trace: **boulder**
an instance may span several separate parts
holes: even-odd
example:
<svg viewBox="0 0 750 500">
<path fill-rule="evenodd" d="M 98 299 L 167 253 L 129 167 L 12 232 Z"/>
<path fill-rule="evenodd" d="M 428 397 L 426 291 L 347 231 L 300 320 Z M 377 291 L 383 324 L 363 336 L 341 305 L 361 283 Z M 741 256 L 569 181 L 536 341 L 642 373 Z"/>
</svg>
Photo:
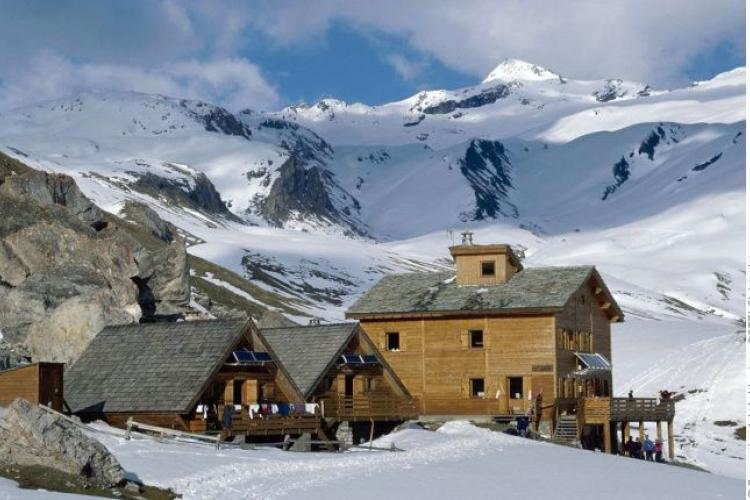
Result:
<svg viewBox="0 0 750 500">
<path fill-rule="evenodd" d="M 115 217 L 106 215 L 80 192 L 73 179 L 67 176 L 20 168 L 14 163 L 11 170 L 0 170 L 0 256 L 0 327 L 7 343 L 26 346 L 34 360 L 71 363 L 80 355 L 90 340 L 105 326 L 136 322 L 175 319 L 189 310 L 190 296 L 188 259 L 184 241 L 177 235 L 174 226 L 160 219 L 154 211 L 144 205 L 132 204 L 130 214 L 134 214 L 134 222 L 161 240 L 148 243 L 136 239 L 141 233 Z"/>
<path fill-rule="evenodd" d="M 58 205 L 65 207 L 81 221 L 94 227 L 100 227 L 103 220 L 103 212 L 81 192 L 73 178 L 66 175 L 36 171 L 32 171 L 21 175 L 9 175 L 0 186 L 0 194 L 4 194 L 9 196 L 30 198 L 37 201 L 41 206 Z"/>
<path fill-rule="evenodd" d="M 6 467 L 19 466 L 41 466 L 80 476 L 93 486 L 108 488 L 125 484 L 125 472 L 115 457 L 99 442 L 83 433 L 81 429 L 68 419 L 45 410 L 34 403 L 18 398 L 8 407 L 0 424 L 0 463 Z"/>
<path fill-rule="evenodd" d="M 147 230 L 155 237 L 165 242 L 172 242 L 175 238 L 177 234 L 176 227 L 172 224 L 161 219 L 157 213 L 151 208 L 145 204 L 134 200 L 127 200 L 120 211 L 120 215 L 126 220 L 132 222 L 141 227 Z"/>
</svg>

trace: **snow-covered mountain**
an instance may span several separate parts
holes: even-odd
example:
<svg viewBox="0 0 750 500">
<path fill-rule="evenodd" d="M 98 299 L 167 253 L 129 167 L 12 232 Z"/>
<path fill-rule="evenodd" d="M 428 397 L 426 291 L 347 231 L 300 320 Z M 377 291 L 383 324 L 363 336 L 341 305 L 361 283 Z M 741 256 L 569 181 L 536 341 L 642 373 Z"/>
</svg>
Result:
<svg viewBox="0 0 750 500">
<path fill-rule="evenodd" d="M 377 106 L 326 99 L 310 106 L 292 106 L 275 113 L 249 110 L 234 114 L 207 103 L 133 93 L 90 93 L 0 113 L 0 150 L 36 167 L 73 174 L 84 193 L 102 208 L 118 214 L 126 199 L 140 200 L 192 236 L 190 252 L 236 272 L 276 298 L 293 301 L 295 310 L 327 319 L 340 319 L 348 305 L 385 273 L 446 267 L 451 230 L 474 229 L 477 242 L 509 242 L 524 252 L 527 265 L 596 264 L 626 312 L 626 325 L 614 329 L 615 390 L 655 391 L 666 386 L 685 395 L 678 407 L 681 456 L 717 471 L 741 475 L 744 444 L 733 436 L 743 419 L 741 325 L 744 320 L 745 120 L 745 68 L 739 68 L 683 89 L 659 90 L 642 83 L 619 80 L 580 81 L 522 61 L 504 60 L 480 84 L 462 89 L 425 91 L 398 102 Z M 201 277 L 236 294 L 247 294 L 213 274 Z M 268 306 L 267 296 L 243 297 Z M 698 368 L 687 373 L 686 358 Z"/>
</svg>

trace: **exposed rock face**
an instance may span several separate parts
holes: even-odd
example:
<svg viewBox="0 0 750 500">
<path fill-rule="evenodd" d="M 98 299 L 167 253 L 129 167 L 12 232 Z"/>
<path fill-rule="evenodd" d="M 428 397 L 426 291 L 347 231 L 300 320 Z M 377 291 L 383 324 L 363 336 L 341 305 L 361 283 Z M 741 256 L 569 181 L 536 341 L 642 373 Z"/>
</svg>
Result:
<svg viewBox="0 0 750 500">
<path fill-rule="evenodd" d="M 269 221 L 280 225 L 296 218 L 305 219 L 315 218 L 330 223 L 338 223 L 350 228 L 354 234 L 366 235 L 366 231 L 358 216 L 360 208 L 359 202 L 336 183 L 331 172 L 318 166 L 306 168 L 300 160 L 292 156 L 278 169 L 278 176 L 273 183 L 268 196 L 259 203 L 259 212 Z"/>
<path fill-rule="evenodd" d="M 43 466 L 85 478 L 89 484 L 106 488 L 125 484 L 125 473 L 118 461 L 101 443 L 87 436 L 72 423 L 57 415 L 52 414 L 23 399 L 17 399 L 8 408 L 0 425 L 0 463 L 9 466 Z"/>
<path fill-rule="evenodd" d="M 152 292 L 154 304 L 154 317 L 161 317 L 178 315 L 185 312 L 189 305 L 190 299 L 189 267 L 187 250 L 183 238 L 179 238 L 159 251 L 152 254 L 150 268 L 144 270 L 148 287 Z"/>
<path fill-rule="evenodd" d="M 445 114 L 450 113 L 458 109 L 475 108 L 496 102 L 497 100 L 505 98 L 510 94 L 510 86 L 503 84 L 496 85 L 498 86 L 483 90 L 476 94 L 461 100 L 446 100 L 437 104 L 425 107 L 422 111 L 427 114 Z"/>
<path fill-rule="evenodd" d="M 495 218 L 501 215 L 512 217 L 518 217 L 517 207 L 509 201 L 509 192 L 513 187 L 511 176 L 511 165 L 503 144 L 497 141 L 492 141 L 475 139 L 471 141 L 464 157 L 460 162 L 460 168 L 461 172 L 473 188 L 476 202 L 476 208 L 470 218 L 474 220 L 482 220 L 488 218 Z"/>
<path fill-rule="evenodd" d="M 51 174 L 44 172 L 33 171 L 23 175 L 8 176 L 0 186 L 0 193 L 15 197 L 28 197 L 34 199 L 42 206 L 48 206 L 53 204 L 66 207 L 76 217 L 85 223 L 97 226 L 103 219 L 103 215 L 100 209 L 82 194 L 74 180 L 66 175 L 56 174 Z"/>
<path fill-rule="evenodd" d="M 149 172 L 127 172 L 138 179 L 131 186 L 132 188 L 156 198 L 165 198 L 179 206 L 186 206 L 201 211 L 230 218 L 235 218 L 228 209 L 215 187 L 204 173 L 198 173 L 189 183 L 184 179 L 171 179 L 150 173 Z"/>
<path fill-rule="evenodd" d="M 120 215 L 127 220 L 132 222 L 150 231 L 153 236 L 165 242 L 172 242 L 175 238 L 177 234 L 176 227 L 172 224 L 161 219 L 155 211 L 143 203 L 131 200 L 127 200 L 120 212 Z"/>
<path fill-rule="evenodd" d="M 184 241 L 174 235 L 174 230 L 154 213 L 141 209 L 139 213 L 146 228 L 174 241 L 154 250 L 148 250 L 115 223 L 109 224 L 114 218 L 108 217 L 79 191 L 73 178 L 14 167 L 10 169 L 0 168 L 0 314 L 0 328 L 7 343 L 25 346 L 35 360 L 73 362 L 103 326 L 174 317 L 188 310 L 190 297 L 188 261 Z"/>
</svg>

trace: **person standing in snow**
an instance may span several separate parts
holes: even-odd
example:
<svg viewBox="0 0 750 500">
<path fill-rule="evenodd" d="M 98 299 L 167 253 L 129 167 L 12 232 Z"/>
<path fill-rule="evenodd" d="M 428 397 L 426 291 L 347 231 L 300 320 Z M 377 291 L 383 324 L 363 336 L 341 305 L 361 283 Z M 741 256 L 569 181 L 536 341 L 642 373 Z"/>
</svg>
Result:
<svg viewBox="0 0 750 500">
<path fill-rule="evenodd" d="M 664 462 L 663 455 L 663 442 L 661 439 L 657 439 L 656 443 L 655 441 L 654 449 L 656 457 L 656 462 Z"/>
<path fill-rule="evenodd" d="M 528 418 L 524 415 L 525 416 L 520 416 L 516 418 L 517 425 L 517 429 L 519 436 L 524 437 L 528 437 Z"/>
<path fill-rule="evenodd" d="M 635 458 L 640 459 L 644 458 L 643 457 L 642 450 L 642 444 L 639 438 L 637 437 L 636 436 L 635 443 Z"/>
<path fill-rule="evenodd" d="M 655 443 L 651 440 L 647 434 L 643 443 L 643 450 L 645 453 L 645 459 L 648 461 L 654 461 L 654 457 Z"/>
<path fill-rule="evenodd" d="M 632 436 L 629 436 L 627 441 L 624 446 L 625 451 L 631 459 L 632 458 L 636 458 L 636 445 L 634 441 L 633 440 Z"/>
</svg>

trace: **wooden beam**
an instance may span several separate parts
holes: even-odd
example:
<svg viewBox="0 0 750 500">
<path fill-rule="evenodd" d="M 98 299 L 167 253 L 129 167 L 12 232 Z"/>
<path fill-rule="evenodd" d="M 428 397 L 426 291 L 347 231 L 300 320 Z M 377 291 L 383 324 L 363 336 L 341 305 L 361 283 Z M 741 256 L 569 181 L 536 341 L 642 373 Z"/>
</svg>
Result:
<svg viewBox="0 0 750 500">
<path fill-rule="evenodd" d="M 644 421 L 640 421 L 639 424 L 639 438 L 641 442 L 642 444 L 645 438 L 645 428 Z"/>
<path fill-rule="evenodd" d="M 611 432 L 612 422 L 607 422 L 603 425 L 604 429 L 604 452 L 608 454 L 612 454 L 612 443 Z"/>
<path fill-rule="evenodd" d="M 673 419 L 669 419 L 667 424 L 667 428 L 669 445 L 669 455 L 670 461 L 674 460 L 675 453 L 674 446 L 675 441 L 674 438 Z"/>
<path fill-rule="evenodd" d="M 609 302 L 604 302 L 600 307 L 600 309 L 604 310 L 608 309 L 613 305 Z"/>
<path fill-rule="evenodd" d="M 597 286 L 594 290 L 594 294 L 597 295 L 601 294 L 603 291 L 603 289 L 602 288 Z"/>
</svg>

